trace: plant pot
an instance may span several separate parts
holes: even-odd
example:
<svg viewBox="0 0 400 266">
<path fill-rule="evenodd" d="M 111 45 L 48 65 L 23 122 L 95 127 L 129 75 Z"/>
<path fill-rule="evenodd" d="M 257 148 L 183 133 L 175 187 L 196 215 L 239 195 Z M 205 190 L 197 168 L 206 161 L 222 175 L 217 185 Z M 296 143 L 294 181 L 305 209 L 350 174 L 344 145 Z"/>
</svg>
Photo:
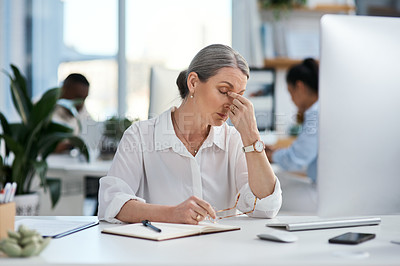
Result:
<svg viewBox="0 0 400 266">
<path fill-rule="evenodd" d="M 112 160 L 117 150 L 119 144 L 119 140 L 115 138 L 113 138 L 106 136 L 102 136 L 100 143 L 100 156 L 99 154 L 100 159 L 105 160 Z"/>
<path fill-rule="evenodd" d="M 31 194 L 17 195 L 13 198 L 16 204 L 16 215 L 19 216 L 35 216 L 39 215 L 39 194 L 37 193 L 33 193 Z"/>
</svg>

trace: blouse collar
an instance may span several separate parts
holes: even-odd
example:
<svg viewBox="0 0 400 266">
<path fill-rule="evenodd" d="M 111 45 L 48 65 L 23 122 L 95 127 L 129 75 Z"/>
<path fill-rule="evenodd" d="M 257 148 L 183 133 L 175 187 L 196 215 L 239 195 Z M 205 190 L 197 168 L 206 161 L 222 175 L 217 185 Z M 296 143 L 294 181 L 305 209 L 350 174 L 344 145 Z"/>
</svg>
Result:
<svg viewBox="0 0 400 266">
<path fill-rule="evenodd" d="M 171 148 L 175 151 L 178 152 L 186 149 L 183 144 L 176 135 L 174 129 L 171 117 L 171 112 L 177 108 L 173 107 L 155 118 L 155 128 L 154 132 L 155 150 L 162 150 Z M 212 126 L 208 135 L 201 148 L 201 149 L 211 147 L 215 145 L 219 148 L 225 151 L 226 149 L 225 138 L 226 140 L 226 128 L 227 126 L 225 122 L 222 126 Z"/>
</svg>

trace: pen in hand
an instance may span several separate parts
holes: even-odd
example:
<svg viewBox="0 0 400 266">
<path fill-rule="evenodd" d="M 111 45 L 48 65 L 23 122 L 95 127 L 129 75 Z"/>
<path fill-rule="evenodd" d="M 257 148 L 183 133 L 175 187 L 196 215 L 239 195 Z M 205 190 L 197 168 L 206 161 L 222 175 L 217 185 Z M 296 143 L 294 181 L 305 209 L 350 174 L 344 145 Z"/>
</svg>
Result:
<svg viewBox="0 0 400 266">
<path fill-rule="evenodd" d="M 143 225 L 152 229 L 155 231 L 160 233 L 162 230 L 159 228 L 158 228 L 151 224 L 152 223 L 148 220 L 143 220 L 142 223 Z"/>
</svg>

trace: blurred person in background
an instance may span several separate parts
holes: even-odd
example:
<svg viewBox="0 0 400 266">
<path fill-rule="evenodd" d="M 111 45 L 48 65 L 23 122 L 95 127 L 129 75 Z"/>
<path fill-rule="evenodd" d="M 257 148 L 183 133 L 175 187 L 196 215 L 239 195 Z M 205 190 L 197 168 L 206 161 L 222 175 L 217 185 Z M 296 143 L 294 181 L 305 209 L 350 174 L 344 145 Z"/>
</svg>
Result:
<svg viewBox="0 0 400 266">
<path fill-rule="evenodd" d="M 301 130 L 295 141 L 288 148 L 276 148 L 272 146 L 266 146 L 265 151 L 270 162 L 279 165 L 280 168 L 287 171 L 306 171 L 308 179 L 307 182 L 303 182 L 292 181 L 281 178 L 282 189 L 284 193 L 284 197 L 282 211 L 288 207 L 292 210 L 308 210 L 312 211 L 316 209 L 316 194 L 315 183 L 317 179 L 318 132 L 318 118 L 319 114 L 318 99 L 318 81 L 319 69 L 318 62 L 312 58 L 307 58 L 300 64 L 291 67 L 287 73 L 286 79 L 289 92 L 293 102 L 298 108 L 298 114 L 302 114 L 303 120 Z"/>
<path fill-rule="evenodd" d="M 77 73 L 72 73 L 65 79 L 62 86 L 61 91 L 60 99 L 73 100 L 73 102 L 69 101 L 59 101 L 54 112 L 52 120 L 56 122 L 70 127 L 77 136 L 81 134 L 81 121 L 86 120 L 93 120 L 87 111 L 84 104 L 87 97 L 89 93 L 89 87 L 90 85 L 86 77 L 81 74 Z M 68 152 L 73 148 L 72 144 L 67 141 L 59 143 L 55 151 L 57 153 Z M 75 108 L 71 108 L 71 104 L 73 104 Z"/>
</svg>

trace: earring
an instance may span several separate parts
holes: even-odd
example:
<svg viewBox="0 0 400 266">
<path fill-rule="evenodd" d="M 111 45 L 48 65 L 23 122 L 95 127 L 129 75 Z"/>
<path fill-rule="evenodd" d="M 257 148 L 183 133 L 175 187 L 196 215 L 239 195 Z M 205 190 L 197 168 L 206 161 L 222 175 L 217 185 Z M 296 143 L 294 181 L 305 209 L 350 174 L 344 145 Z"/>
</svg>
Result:
<svg viewBox="0 0 400 266">
<path fill-rule="evenodd" d="M 194 95 L 190 95 L 190 98 L 194 98 Z"/>
</svg>

